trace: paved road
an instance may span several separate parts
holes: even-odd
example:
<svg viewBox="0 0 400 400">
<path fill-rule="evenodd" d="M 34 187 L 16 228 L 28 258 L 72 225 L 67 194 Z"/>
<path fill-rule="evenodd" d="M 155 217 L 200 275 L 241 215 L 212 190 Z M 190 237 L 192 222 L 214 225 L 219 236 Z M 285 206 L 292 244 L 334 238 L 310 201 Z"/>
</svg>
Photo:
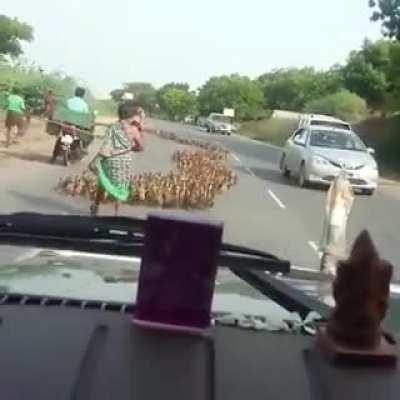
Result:
<svg viewBox="0 0 400 400">
<path fill-rule="evenodd" d="M 232 156 L 231 163 L 240 175 L 239 184 L 230 191 L 218 197 L 214 208 L 208 211 L 196 211 L 209 217 L 224 220 L 225 224 L 224 240 L 256 247 L 289 259 L 296 265 L 318 268 L 319 260 L 316 248 L 321 234 L 325 192 L 320 190 L 300 189 L 292 182 L 282 178 L 277 167 L 280 156 L 280 149 L 237 136 L 226 137 L 208 134 L 191 127 L 160 121 L 151 121 L 158 129 L 173 130 L 180 134 L 217 142 L 222 144 L 231 150 Z M 55 192 L 54 188 L 59 178 L 67 173 L 78 172 L 85 167 L 88 160 L 73 166 L 68 171 L 62 165 L 48 165 L 48 159 L 51 149 L 51 141 L 39 150 L 28 156 L 15 154 L 10 158 L 5 160 L 0 158 L 0 208 L 2 212 L 35 211 L 48 213 L 87 214 L 89 205 L 86 200 L 67 198 Z M 399 212 L 400 186 L 383 186 L 374 197 L 357 196 L 350 222 L 349 235 L 351 240 L 364 228 L 369 229 L 383 255 L 396 264 L 400 257 L 400 238 L 397 227 L 400 222 Z M 170 157 L 178 144 L 149 135 L 146 150 L 136 158 L 136 170 L 166 170 L 173 167 Z M 145 216 L 149 209 L 145 207 L 123 207 L 121 211 L 125 215 Z M 108 214 L 112 212 L 111 207 L 105 207 L 101 213 Z M 14 259 L 17 255 L 10 250 L 7 258 Z M 400 280 L 400 268 L 396 274 L 396 280 Z M 96 143 L 91 151 L 95 151 Z"/>
<path fill-rule="evenodd" d="M 243 229 L 259 231 L 263 236 L 264 249 L 269 249 L 279 254 L 288 256 L 290 260 L 299 265 L 312 267 L 318 264 L 317 245 L 321 236 L 323 213 L 326 192 L 318 189 L 302 189 L 297 187 L 295 182 L 286 179 L 281 176 L 278 166 L 281 155 L 281 149 L 235 135 L 228 137 L 207 134 L 194 127 L 186 127 L 168 122 L 160 121 L 154 121 L 154 125 L 159 128 L 175 130 L 183 134 L 204 138 L 208 141 L 216 141 L 222 144 L 232 151 L 236 168 L 257 181 L 257 192 L 261 198 L 256 208 L 243 203 Z M 400 185 L 394 185 L 387 182 L 381 184 L 377 193 L 372 197 L 357 195 L 349 223 L 349 242 L 353 241 L 357 234 L 364 229 L 369 229 L 382 255 L 393 262 L 396 266 L 400 259 L 400 234 L 398 228 L 400 221 Z M 266 214 L 270 217 L 268 226 L 260 228 L 261 220 L 267 223 Z M 400 268 L 396 268 L 395 280 L 400 280 Z"/>
</svg>

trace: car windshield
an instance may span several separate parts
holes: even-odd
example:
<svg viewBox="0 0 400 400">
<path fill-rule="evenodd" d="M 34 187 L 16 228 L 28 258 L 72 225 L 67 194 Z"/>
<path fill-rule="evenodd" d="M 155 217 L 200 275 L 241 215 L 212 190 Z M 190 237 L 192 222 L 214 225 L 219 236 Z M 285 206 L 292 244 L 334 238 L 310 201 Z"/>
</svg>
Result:
<svg viewBox="0 0 400 400">
<path fill-rule="evenodd" d="M 350 131 L 351 129 L 349 125 L 345 123 L 332 121 L 318 120 L 312 120 L 311 122 L 311 126 L 324 126 L 339 129 L 348 130 Z"/>
<path fill-rule="evenodd" d="M 313 130 L 310 136 L 310 146 L 327 148 L 343 150 L 360 151 L 366 151 L 366 147 L 362 142 L 356 135 L 334 131 L 329 131 L 321 130 L 323 131 Z"/>
<path fill-rule="evenodd" d="M 244 7 L 236 7 L 234 2 L 205 0 L 185 3 L 181 0 L 132 2 L 119 0 L 94 2 L 73 0 L 59 2 L 15 0 L 2 2 L 0 14 L 0 214 L 30 215 L 10 240 L 12 222 L 0 223 L 0 304 L 3 291 L 133 302 L 141 253 L 133 260 L 121 260 L 119 250 L 138 245 L 138 234 L 120 228 L 121 221 L 145 221 L 154 211 L 168 215 L 177 214 L 223 226 L 222 243 L 242 248 L 237 257 L 252 251 L 268 253 L 314 275 L 305 282 L 279 270 L 277 278 L 325 303 L 332 302 L 331 285 L 326 296 L 316 290 L 321 279 L 333 276 L 336 266 L 325 264 L 332 245 L 335 250 L 334 261 L 349 257 L 353 243 L 364 229 L 369 231 L 381 256 L 395 264 L 392 285 L 400 283 L 400 212 L 400 83 L 400 33 L 385 24 L 383 37 L 378 22 L 369 20 L 382 2 L 369 9 L 367 0 L 309 1 L 271 1 L 249 0 Z M 217 255 L 220 268 L 215 286 L 214 310 L 259 314 L 261 306 L 268 312 L 278 303 L 253 290 L 258 280 L 243 280 L 225 264 L 227 251 Z M 334 203 L 328 190 L 337 179 L 342 166 L 346 171 L 349 192 L 346 212 L 327 212 Z M 39 230 L 29 234 L 50 240 L 52 247 L 42 242 L 27 245 L 24 231 L 34 227 L 36 214 L 53 217 L 52 230 L 44 237 Z M 97 235 L 89 257 L 76 243 L 76 237 Z M 84 230 L 90 220 L 99 221 L 107 217 L 107 228 Z M 62 219 L 76 216 L 87 222 L 62 225 Z M 66 234 L 70 246 L 58 246 L 58 235 Z M 259 256 L 248 256 L 237 263 L 243 268 Z M 101 254 L 96 242 L 114 249 Z M 113 246 L 116 236 L 124 243 L 117 250 Z M 392 2 L 394 15 L 400 15 L 398 2 Z M 198 249 L 210 249 L 199 240 Z M 331 232 L 338 223 L 340 234 Z M 338 214 L 340 222 L 329 220 Z M 282 319 L 289 316 L 280 309 Z M 271 275 L 258 271 L 261 277 Z"/>
</svg>

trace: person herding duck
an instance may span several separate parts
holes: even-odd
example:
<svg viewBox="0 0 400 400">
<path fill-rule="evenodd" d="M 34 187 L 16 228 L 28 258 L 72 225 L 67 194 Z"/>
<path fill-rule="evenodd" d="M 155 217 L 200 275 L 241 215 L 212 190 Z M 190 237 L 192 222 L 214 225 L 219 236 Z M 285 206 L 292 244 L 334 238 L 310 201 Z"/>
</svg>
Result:
<svg viewBox="0 0 400 400">
<path fill-rule="evenodd" d="M 106 196 L 111 198 L 114 202 L 114 209 L 115 215 L 118 215 L 120 202 L 126 202 L 131 194 L 131 183 L 133 172 L 133 154 L 143 150 L 143 133 L 141 127 L 141 118 L 137 114 L 137 110 L 133 101 L 128 101 L 120 104 L 118 108 L 118 114 L 119 120 L 108 127 L 106 133 L 105 138 L 96 157 L 91 164 L 93 169 L 96 171 L 98 179 L 98 187 L 94 202 L 90 208 L 91 215 L 95 216 L 98 214 L 100 203 L 105 200 Z"/>
</svg>

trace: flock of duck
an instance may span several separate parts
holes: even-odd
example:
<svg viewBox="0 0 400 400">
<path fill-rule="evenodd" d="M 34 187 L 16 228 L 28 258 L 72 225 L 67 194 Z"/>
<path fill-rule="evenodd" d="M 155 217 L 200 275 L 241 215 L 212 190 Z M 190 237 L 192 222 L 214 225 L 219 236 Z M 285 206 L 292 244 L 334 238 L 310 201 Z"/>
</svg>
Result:
<svg viewBox="0 0 400 400">
<path fill-rule="evenodd" d="M 161 172 L 145 172 L 134 175 L 132 179 L 131 195 L 127 204 L 153 206 L 165 208 L 182 208 L 201 209 L 213 207 L 216 196 L 229 190 L 239 181 L 236 173 L 230 169 L 227 162 L 228 152 L 224 149 L 215 145 L 195 140 L 182 138 L 173 133 L 166 133 L 154 132 L 162 137 L 192 147 L 175 151 L 171 157 L 177 168 L 165 174 Z M 97 191 L 97 178 L 91 171 L 87 170 L 83 174 L 67 176 L 61 179 L 58 185 L 58 190 L 67 195 L 85 197 L 93 200 Z M 105 201 L 111 201 L 107 197 Z"/>
</svg>

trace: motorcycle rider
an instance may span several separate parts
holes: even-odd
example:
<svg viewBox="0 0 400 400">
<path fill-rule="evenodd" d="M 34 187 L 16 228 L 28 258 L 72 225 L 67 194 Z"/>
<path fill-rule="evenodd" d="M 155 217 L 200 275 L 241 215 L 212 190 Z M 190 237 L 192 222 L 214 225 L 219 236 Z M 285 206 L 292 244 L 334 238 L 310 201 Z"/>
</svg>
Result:
<svg viewBox="0 0 400 400">
<path fill-rule="evenodd" d="M 89 107 L 85 100 L 83 99 L 86 93 L 85 89 L 81 87 L 77 87 L 75 91 L 75 96 L 69 99 L 68 98 L 67 105 L 69 110 L 74 111 L 80 113 L 85 113 L 85 114 L 89 113 Z"/>
<path fill-rule="evenodd" d="M 67 100 L 67 105 L 68 109 L 74 112 L 86 114 L 90 113 L 89 107 L 85 100 L 83 99 L 86 93 L 85 89 L 81 87 L 77 87 L 74 96 Z M 59 136 L 56 141 L 53 151 L 52 160 L 50 161 L 55 162 L 56 158 L 59 153 L 62 142 L 62 136 Z"/>
</svg>

